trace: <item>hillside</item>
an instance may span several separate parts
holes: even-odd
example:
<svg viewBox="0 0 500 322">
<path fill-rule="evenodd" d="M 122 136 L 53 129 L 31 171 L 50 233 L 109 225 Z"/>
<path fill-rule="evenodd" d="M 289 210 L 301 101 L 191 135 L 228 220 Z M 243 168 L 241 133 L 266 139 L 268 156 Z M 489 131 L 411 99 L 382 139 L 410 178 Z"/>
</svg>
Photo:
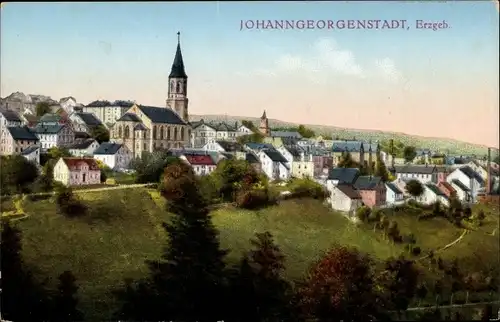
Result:
<svg viewBox="0 0 500 322">
<path fill-rule="evenodd" d="M 164 200 L 156 191 L 141 188 L 109 191 L 105 195 L 100 192 L 91 192 L 79 194 L 90 207 L 90 213 L 83 218 L 69 219 L 58 214 L 55 204 L 49 200 L 32 201 L 24 200 L 22 207 L 28 218 L 17 222 L 23 233 L 24 254 L 26 261 L 40 269 L 39 276 L 49 278 L 50 285 L 54 288 L 58 275 L 65 270 L 71 270 L 77 278 L 80 289 L 80 308 L 85 311 L 88 321 L 109 320 L 117 305 L 111 291 L 121 286 L 125 278 L 139 278 L 148 274 L 144 260 L 158 258 L 165 242 L 165 233 L 160 224 L 170 217 L 164 210 Z M 257 232 L 270 231 L 286 256 L 287 278 L 294 279 L 302 277 L 308 267 L 334 244 L 349 245 L 369 254 L 376 260 L 382 260 L 405 252 L 404 246 L 389 242 L 380 232 L 364 226 L 357 227 L 342 216 L 326 208 L 318 201 L 305 199 L 284 201 L 279 205 L 256 211 L 247 211 L 230 207 L 212 211 L 213 222 L 219 230 L 222 247 L 229 249 L 228 263 L 236 263 L 242 253 L 250 248 L 249 240 Z M 469 233 L 466 239 L 441 253 L 443 257 L 457 257 L 469 260 L 472 270 L 484 269 L 483 265 L 496 265 L 498 250 L 498 233 L 491 236 L 491 232 L 498 223 L 498 219 L 489 214 L 490 221 L 486 222 L 481 231 Z M 431 249 L 437 249 L 453 241 L 461 234 L 461 230 L 443 220 L 417 222 L 415 216 L 398 214 L 395 218 L 402 228 L 403 233 L 413 232 L 424 254 Z M 2 211 L 7 211 L 13 206 L 2 200 Z"/>
<path fill-rule="evenodd" d="M 406 145 L 411 145 L 420 148 L 424 148 L 457 154 L 473 154 L 482 156 L 487 154 L 487 147 L 475 144 L 460 141 L 452 139 L 442 138 L 425 137 L 395 132 L 387 132 L 374 130 L 352 129 L 341 128 L 332 126 L 304 124 L 307 127 L 312 129 L 319 134 L 326 134 L 343 139 L 350 139 L 355 138 L 360 140 L 385 141 L 392 139 L 398 140 L 402 142 Z M 257 126 L 261 118 L 252 117 L 213 115 L 190 115 L 191 120 L 196 121 L 202 119 L 206 121 L 212 120 L 215 121 L 224 121 L 230 123 L 243 120 L 248 120 L 253 121 Z M 298 126 L 298 124 L 274 119 L 269 119 L 269 123 L 271 127 L 289 127 Z"/>
</svg>

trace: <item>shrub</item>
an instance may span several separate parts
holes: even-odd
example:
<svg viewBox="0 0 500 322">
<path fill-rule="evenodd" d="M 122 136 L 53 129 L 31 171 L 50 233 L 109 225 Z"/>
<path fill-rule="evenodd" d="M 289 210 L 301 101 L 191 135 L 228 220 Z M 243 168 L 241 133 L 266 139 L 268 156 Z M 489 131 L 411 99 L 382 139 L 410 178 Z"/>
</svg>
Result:
<svg viewBox="0 0 500 322">
<path fill-rule="evenodd" d="M 325 188 L 321 185 L 309 179 L 297 179 L 293 181 L 288 185 L 290 191 L 294 197 L 299 198 L 308 197 L 321 200 L 326 199 L 328 195 L 328 193 Z"/>
<path fill-rule="evenodd" d="M 482 210 L 480 210 L 477 216 L 478 219 L 480 220 L 484 220 L 486 216 L 485 215 L 484 211 Z"/>
<path fill-rule="evenodd" d="M 268 193 L 270 192 L 266 189 L 254 189 L 250 190 L 241 190 L 237 193 L 236 198 L 236 203 L 237 207 L 248 209 L 255 209 L 267 206 L 268 205 L 273 204 L 277 201 Z"/>
<path fill-rule="evenodd" d="M 368 216 L 368 221 L 371 222 L 376 222 L 380 221 L 381 216 L 381 212 L 378 210 L 372 210 Z"/>
<path fill-rule="evenodd" d="M 61 213 L 62 214 L 69 217 L 76 217 L 84 215 L 86 211 L 86 206 L 79 200 L 75 197 L 71 189 L 67 187 L 59 188 L 56 194 L 56 203 Z"/>
<path fill-rule="evenodd" d="M 103 171 L 101 171 L 100 180 L 101 183 L 105 183 L 107 179 L 107 176 L 105 172 Z"/>
<path fill-rule="evenodd" d="M 415 246 L 414 248 L 413 246 L 412 253 L 415 256 L 417 256 L 421 254 L 421 248 L 419 246 Z"/>
<path fill-rule="evenodd" d="M 436 217 L 436 214 L 432 213 L 424 213 L 426 214 L 422 214 L 418 215 L 417 220 L 428 220 Z"/>
<path fill-rule="evenodd" d="M 371 212 L 370 208 L 366 207 L 367 206 L 362 206 L 356 210 L 356 217 L 361 221 L 365 222 L 368 218 Z"/>
</svg>

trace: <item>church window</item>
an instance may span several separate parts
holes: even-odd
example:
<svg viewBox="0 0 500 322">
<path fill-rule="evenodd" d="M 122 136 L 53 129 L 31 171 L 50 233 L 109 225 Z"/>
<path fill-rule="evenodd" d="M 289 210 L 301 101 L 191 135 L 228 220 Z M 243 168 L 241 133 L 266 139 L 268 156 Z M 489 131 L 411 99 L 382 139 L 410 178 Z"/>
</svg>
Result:
<svg viewBox="0 0 500 322">
<path fill-rule="evenodd" d="M 153 135 L 152 133 L 153 139 L 157 139 L 157 127 L 155 124 L 153 127 Z"/>
<path fill-rule="evenodd" d="M 174 92 L 174 82 L 172 79 L 170 86 L 170 92 Z"/>
<path fill-rule="evenodd" d="M 184 128 L 181 128 L 180 133 L 180 140 L 183 141 L 184 139 Z"/>
<path fill-rule="evenodd" d="M 128 124 L 126 127 L 125 125 L 124 135 L 126 139 L 128 139 L 130 135 L 130 130 Z"/>
<path fill-rule="evenodd" d="M 164 128 L 162 127 L 161 126 L 159 131 L 160 139 L 161 140 L 165 139 L 164 138 Z M 163 145 L 162 146 L 163 148 Z"/>
<path fill-rule="evenodd" d="M 176 93 L 180 93 L 180 88 L 181 84 L 179 81 L 176 85 Z"/>
<path fill-rule="evenodd" d="M 143 133 L 143 139 L 146 139 L 147 137 L 147 133 L 145 130 Z"/>
<path fill-rule="evenodd" d="M 146 149 L 147 151 L 147 145 L 145 142 L 143 146 L 145 151 Z"/>
<path fill-rule="evenodd" d="M 174 132 L 173 137 L 174 141 L 178 141 L 177 140 L 178 131 L 177 128 L 174 128 Z"/>
<path fill-rule="evenodd" d="M 118 128 L 118 137 L 121 138 L 122 136 L 122 128 L 120 125 Z"/>
<path fill-rule="evenodd" d="M 171 140 L 171 136 L 170 129 L 169 127 L 166 128 L 167 140 Z"/>
</svg>

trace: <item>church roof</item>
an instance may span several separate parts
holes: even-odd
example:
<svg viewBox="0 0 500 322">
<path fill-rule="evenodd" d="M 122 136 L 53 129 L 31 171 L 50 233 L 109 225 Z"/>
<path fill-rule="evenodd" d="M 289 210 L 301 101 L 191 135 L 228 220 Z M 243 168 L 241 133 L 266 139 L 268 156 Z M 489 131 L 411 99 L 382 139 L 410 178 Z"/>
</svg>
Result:
<svg viewBox="0 0 500 322">
<path fill-rule="evenodd" d="M 182 125 L 186 125 L 186 123 L 172 110 L 168 108 L 146 106 L 138 105 L 138 108 L 154 123 L 175 124 Z"/>
<path fill-rule="evenodd" d="M 138 122 L 142 122 L 140 118 L 136 115 L 132 113 L 125 113 L 116 121 L 127 121 Z"/>
<path fill-rule="evenodd" d="M 180 38 L 179 37 L 177 47 L 177 48 L 173 64 L 172 65 L 171 72 L 169 76 L 169 78 L 187 78 L 187 73 L 186 75 L 180 44 Z M 178 33 L 178 36 L 180 37 L 180 33 Z"/>
</svg>

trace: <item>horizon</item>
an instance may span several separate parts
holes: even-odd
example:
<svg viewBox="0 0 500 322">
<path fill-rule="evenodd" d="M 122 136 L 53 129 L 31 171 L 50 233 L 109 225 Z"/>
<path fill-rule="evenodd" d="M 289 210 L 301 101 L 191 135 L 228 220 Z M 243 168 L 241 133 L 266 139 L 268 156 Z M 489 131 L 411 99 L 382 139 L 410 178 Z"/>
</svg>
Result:
<svg viewBox="0 0 500 322">
<path fill-rule="evenodd" d="M 492 1 L 484 2 L 410 3 L 298 2 L 253 4 L 224 2 L 190 3 L 9 3 L 1 8 L 1 96 L 5 97 L 14 92 L 49 96 L 54 99 L 71 96 L 84 105 L 95 100 L 132 100 L 144 105 L 165 106 L 168 77 L 177 45 L 177 31 L 181 32 L 181 45 L 188 76 L 189 113 L 196 115 L 226 115 L 258 118 L 265 109 L 270 119 L 292 123 L 335 127 L 355 130 L 390 132 L 429 138 L 449 139 L 499 148 L 498 57 L 498 9 Z M 241 30 L 241 20 L 273 20 L 384 19 L 407 20 L 411 28 L 407 30 Z M 449 28 L 434 31 L 415 28 L 415 20 L 439 22 L 445 20 Z"/>
</svg>

